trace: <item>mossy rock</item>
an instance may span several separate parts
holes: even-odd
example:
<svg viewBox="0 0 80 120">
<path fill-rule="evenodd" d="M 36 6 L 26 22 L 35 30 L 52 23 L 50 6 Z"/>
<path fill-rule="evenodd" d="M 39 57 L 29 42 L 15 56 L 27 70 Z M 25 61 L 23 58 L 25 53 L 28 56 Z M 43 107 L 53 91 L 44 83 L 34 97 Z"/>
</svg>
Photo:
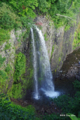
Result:
<svg viewBox="0 0 80 120">
<path fill-rule="evenodd" d="M 26 69 L 26 58 L 24 54 L 20 52 L 21 53 L 17 54 L 15 64 L 15 69 L 14 76 L 14 80 L 15 82 L 19 80 L 22 74 L 24 74 Z"/>
<path fill-rule="evenodd" d="M 73 49 L 75 49 L 79 47 L 80 45 L 80 22 L 74 34 L 73 47 Z"/>
<path fill-rule="evenodd" d="M 9 30 L 5 30 L 1 28 L 0 31 L 0 45 L 2 45 L 5 41 L 10 39 L 10 35 Z"/>
</svg>

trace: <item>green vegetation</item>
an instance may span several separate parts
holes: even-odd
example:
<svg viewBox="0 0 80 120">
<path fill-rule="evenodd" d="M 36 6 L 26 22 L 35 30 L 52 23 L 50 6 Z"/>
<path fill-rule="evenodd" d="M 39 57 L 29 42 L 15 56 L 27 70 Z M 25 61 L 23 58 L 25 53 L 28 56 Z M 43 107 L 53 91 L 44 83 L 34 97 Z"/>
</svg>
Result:
<svg viewBox="0 0 80 120">
<path fill-rule="evenodd" d="M 70 25 L 66 25 L 65 27 L 65 31 L 68 31 L 70 29 Z"/>
<path fill-rule="evenodd" d="M 46 32 L 44 35 L 45 41 L 49 41 L 48 40 Z"/>
<path fill-rule="evenodd" d="M 30 70 L 28 67 L 27 72 L 28 75 L 27 76 L 23 75 L 25 74 L 21 75 L 21 79 L 19 79 L 18 83 L 17 81 L 15 85 L 15 80 L 12 86 L 11 90 L 8 91 L 8 95 L 13 98 L 17 99 L 18 98 L 23 98 L 26 93 L 26 89 L 30 88 L 32 86 L 33 78 L 32 80 L 33 74 L 33 69 L 30 68 Z"/>
<path fill-rule="evenodd" d="M 6 81 L 7 83 L 8 79 L 9 78 L 7 73 L 4 69 L 3 64 L 6 58 L 4 57 L 2 58 L 1 54 L 0 57 L 0 68 L 3 67 L 3 71 L 1 68 L 0 71 L 0 92 L 6 91 L 4 89 L 7 88 L 8 83 L 7 85 Z M 4 88 L 4 87 L 5 87 L 5 88 Z"/>
<path fill-rule="evenodd" d="M 23 85 L 22 87 L 21 83 L 17 83 L 19 84 L 13 84 L 11 90 L 10 92 L 9 90 L 9 97 L 16 98 L 14 99 L 21 98 L 23 97 L 22 93 L 22 89 Z"/>
<path fill-rule="evenodd" d="M 5 70 L 7 73 L 8 75 L 9 73 L 10 72 L 12 68 L 11 67 L 9 63 L 5 69 Z"/>
<path fill-rule="evenodd" d="M 27 66 L 26 65 L 26 59 L 28 61 L 23 53 L 19 52 L 21 53 L 19 53 L 16 55 L 15 64 L 15 69 L 13 77 L 13 79 L 14 77 L 12 86 L 7 92 L 8 96 L 16 99 L 19 98 L 23 98 L 26 93 L 26 89 L 30 88 L 31 87 L 33 83 L 33 78 L 32 80 L 33 76 L 33 70 L 31 65 L 31 63 L 29 67 Z M 7 71 L 11 69 L 9 67 L 11 66 L 7 66 L 6 71 L 8 73 Z M 25 73 L 26 71 L 27 69 L 27 74 Z"/>
<path fill-rule="evenodd" d="M 35 108 L 32 106 L 30 105 L 26 107 L 28 108 L 24 108 L 18 105 L 15 105 L 15 104 L 11 102 L 9 98 L 3 94 L 0 94 L 0 119 L 3 120 L 39 120 L 39 118 L 35 117 Z"/>
<path fill-rule="evenodd" d="M 22 42 L 22 41 L 26 41 L 26 37 L 27 39 L 29 35 L 29 31 L 25 29 L 25 31 L 20 33 L 21 34 L 17 33 L 17 32 L 16 30 L 15 35 L 16 37 L 18 42 L 18 46 L 20 46 Z M 26 35 L 26 33 L 27 33 L 27 34 Z"/>
<path fill-rule="evenodd" d="M 54 23 L 55 27 L 57 28 L 61 26 L 65 26 L 65 31 L 69 29 L 75 22 L 76 17 L 79 11 L 80 4 L 80 0 L 66 0 L 66 2 L 63 0 L 18 0 L 1 0 L 0 3 L 0 44 L 1 46 L 4 42 L 9 40 L 10 38 L 10 34 L 9 32 L 13 29 L 17 30 L 19 28 L 23 28 L 23 27 L 27 29 L 27 34 L 29 34 L 30 28 L 34 22 L 33 22 L 36 16 L 37 15 L 41 14 L 42 15 L 48 15 Z M 28 88 L 32 83 L 33 82 L 32 78 L 33 74 L 33 70 L 32 67 L 28 68 L 27 66 L 27 71 L 28 73 L 26 77 L 25 78 L 26 64 L 26 58 L 24 54 L 20 52 L 21 53 L 17 54 L 15 62 L 15 69 L 13 77 L 14 79 L 13 83 L 12 88 L 8 90 L 8 93 L 9 97 L 17 98 L 21 98 L 24 96 L 23 91 L 25 94 L 25 90 L 24 89 Z M 19 106 L 12 104 L 9 99 L 5 98 L 4 96 L 3 100 L 1 95 L 0 100 L 0 119 L 5 120 L 5 119 L 16 120 L 37 120 L 39 119 L 35 117 L 35 109 L 31 106 L 26 107 L 28 108 L 23 108 Z M 52 99 L 58 107 L 62 109 L 62 113 L 66 114 L 67 113 L 75 114 L 78 118 L 80 115 L 80 110 L 79 106 L 80 102 L 80 81 L 79 83 L 78 81 L 74 83 L 75 90 L 77 91 L 74 97 L 70 97 L 70 95 L 66 95 L 60 96 L 56 99 Z M 0 70 L 0 89 L 4 89 L 5 83 L 7 86 L 8 79 L 8 75 L 12 69 L 9 63 L 5 69 L 6 70 Z M 60 115 L 58 114 L 50 114 L 52 115 L 47 115 L 43 116 L 43 120 L 64 120 L 69 120 L 69 117 L 60 117 Z M 75 37 L 73 45 L 74 48 L 78 47 L 80 42 L 80 28 L 79 26 L 75 34 Z M 5 58 L 2 58 L 1 54 L 0 57 L 0 66 L 1 68 L 5 60 Z M 6 50 L 10 48 L 10 43 L 6 44 L 4 50 Z M 54 45 L 52 48 L 51 56 L 51 58 L 54 51 Z M 47 36 L 45 33 L 45 40 L 47 40 Z M 50 27 L 52 24 L 53 23 L 49 23 Z M 61 60 L 61 58 L 59 58 L 59 63 Z M 20 38 L 17 40 L 20 41 Z"/>
<path fill-rule="evenodd" d="M 6 50 L 10 49 L 11 45 L 10 43 L 7 43 L 5 46 L 4 50 Z"/>
<path fill-rule="evenodd" d="M 25 73 L 26 65 L 26 59 L 25 55 L 20 52 L 21 53 L 17 54 L 16 59 L 15 66 L 14 79 L 15 82 L 19 80 L 21 76 L 21 75 Z"/>
<path fill-rule="evenodd" d="M 31 24 L 32 22 L 32 18 L 31 20 L 30 17 L 33 18 L 35 17 L 33 16 L 36 16 L 34 12 L 29 8 L 27 8 L 31 3 L 31 7 L 35 6 L 36 6 L 36 0 L 34 0 L 34 4 L 32 0 L 32 2 L 29 2 L 29 0 L 27 2 L 23 1 L 19 1 L 15 0 L 17 1 L 12 0 L 7 2 L 8 1 L 4 0 L 5 1 L 1 2 L 0 9 L 0 27 L 2 28 L 11 30 L 15 28 L 15 29 L 19 28 L 23 28 L 21 27 L 23 26 L 28 28 Z M 26 9 L 24 9 L 24 4 L 25 6 L 26 4 Z M 29 11 L 27 14 L 27 9 Z M 31 8 L 33 9 L 35 8 Z M 28 24 L 29 22 L 30 24 Z M 5 2 L 7 3 L 4 3 Z M 33 3 L 33 6 L 32 5 Z"/>
<path fill-rule="evenodd" d="M 0 31 L 0 45 L 2 45 L 5 41 L 10 39 L 10 35 L 8 30 L 5 30 L 1 28 Z"/>
<path fill-rule="evenodd" d="M 51 53 L 51 59 L 54 51 L 54 45 L 53 45 Z"/>
<path fill-rule="evenodd" d="M 59 57 L 59 63 L 61 61 L 61 57 Z"/>
<path fill-rule="evenodd" d="M 48 13 L 51 17 L 54 22 L 56 27 L 62 26 L 65 25 L 65 27 L 68 23 L 70 27 L 74 21 L 75 22 L 76 15 L 79 11 L 79 5 L 80 1 L 78 0 L 72 0 L 74 1 L 70 0 L 67 0 L 65 4 L 64 0 L 43 0 L 45 1 L 41 0 L 38 0 L 39 4 L 39 6 L 38 6 L 40 11 L 45 14 L 46 13 Z"/>
<path fill-rule="evenodd" d="M 71 97 L 68 93 L 68 95 L 64 95 L 57 97 L 59 98 L 52 99 L 52 100 L 56 105 L 56 106 L 63 111 L 60 113 L 65 115 L 65 116 L 60 116 L 60 114 L 56 114 L 46 115 L 43 117 L 43 120 L 54 120 L 52 119 L 57 120 L 72 120 L 67 116 L 66 115 L 67 113 L 68 115 L 68 113 L 76 115 L 79 119 L 80 117 L 80 105 L 79 107 L 80 103 L 80 82 L 76 80 L 73 84 L 76 91 L 75 95 L 73 96 L 75 97 Z"/>
<path fill-rule="evenodd" d="M 3 86 L 5 86 L 6 81 L 8 78 L 8 76 L 6 72 L 2 70 L 0 70 L 0 92 Z"/>
<path fill-rule="evenodd" d="M 13 84 L 11 88 L 12 89 L 9 89 L 7 93 L 9 97 L 15 98 L 15 99 L 19 98 L 23 98 L 24 97 L 26 93 L 26 88 L 27 90 L 30 86 L 31 88 L 32 82 L 32 76 L 33 74 L 31 70 L 29 75 L 31 75 L 26 77 L 24 76 L 21 77 L 21 81 L 20 81 L 15 84 L 14 82 Z"/>
<path fill-rule="evenodd" d="M 7 79 L 8 77 L 5 71 L 1 70 L 0 71 L 0 82 L 2 80 L 3 81 Z"/>
<path fill-rule="evenodd" d="M 1 67 L 6 59 L 4 56 L 3 58 L 0 54 L 0 67 Z"/>
<path fill-rule="evenodd" d="M 77 15 L 79 11 L 79 7 L 80 1 L 78 0 L 67 0 L 65 3 L 64 0 L 43 0 L 45 1 L 41 0 L 32 0 L 34 1 L 29 0 L 25 1 L 27 0 L 22 1 L 14 0 L 9 1 L 11 0 L 6 1 L 8 0 L 2 0 L 2 1 L 0 6 L 1 7 L 0 10 L 1 8 L 0 15 L 0 22 L 2 25 L 0 26 L 6 29 L 11 29 L 16 27 L 16 28 L 20 27 L 19 28 L 23 26 L 26 27 L 30 26 L 34 18 L 36 17 L 36 14 L 44 14 L 48 15 L 47 14 L 51 17 L 52 21 L 54 21 L 55 26 L 57 27 L 65 25 L 66 27 L 67 25 L 69 26 L 65 28 L 68 29 L 69 29 L 70 26 L 75 22 L 76 16 Z M 4 3 L 2 3 L 2 2 L 6 2 Z M 30 24 L 28 24 L 29 22 Z"/>
<path fill-rule="evenodd" d="M 29 81 L 27 83 L 27 79 L 26 79 L 24 74 L 26 70 L 26 58 L 24 54 L 20 52 L 16 55 L 15 65 L 15 69 L 13 77 L 13 84 L 11 88 L 12 89 L 9 89 L 7 93 L 8 93 L 9 97 L 12 97 L 17 99 L 18 98 L 22 98 L 24 96 L 25 92 L 22 91 L 27 88 L 27 84 Z M 11 66 L 9 65 L 8 65 L 5 70 L 8 74 L 11 69 Z"/>
<path fill-rule="evenodd" d="M 76 89 L 76 93 L 75 93 L 74 97 L 72 97 L 69 95 L 64 95 L 57 97 L 59 98 L 51 99 L 56 105 L 56 106 L 62 110 L 61 114 L 57 114 L 59 113 L 55 114 L 55 113 L 51 114 L 47 115 L 49 114 L 46 114 L 43 116 L 37 118 L 35 112 L 36 112 L 34 107 L 30 105 L 25 108 L 22 107 L 18 105 L 13 104 L 9 99 L 8 97 L 3 94 L 0 94 L 0 118 L 6 120 L 4 119 L 8 119 L 6 118 L 13 120 L 11 119 L 17 120 L 17 119 L 21 120 L 25 119 L 24 120 L 32 119 L 30 120 L 71 120 L 70 118 L 72 117 L 67 115 L 75 115 L 74 117 L 78 118 L 79 120 L 80 116 L 80 106 L 79 108 L 80 102 L 80 91 L 79 93 L 80 87 L 80 82 L 76 80 L 73 84 L 74 84 L 74 88 Z M 66 116 L 60 116 L 64 114 Z M 75 120 L 74 118 L 73 120 Z"/>
<path fill-rule="evenodd" d="M 80 120 L 80 118 L 78 118 L 73 114 L 68 114 L 66 115 L 70 115 L 68 116 L 72 119 L 70 120 Z"/>
<path fill-rule="evenodd" d="M 67 30 L 72 26 L 75 21 L 77 15 L 79 11 L 79 7 L 80 1 L 78 0 L 67 0 L 65 3 L 64 0 L 33 0 L 34 1 L 28 0 L 24 0 L 20 1 L 16 0 L 4 0 L 0 1 L 0 43 L 2 43 L 7 39 L 9 39 L 9 36 L 8 31 L 11 31 L 13 29 L 17 30 L 19 27 L 20 29 L 24 27 L 27 29 L 27 34 L 29 34 L 30 28 L 34 22 L 33 23 L 35 16 L 36 18 L 36 14 L 40 14 L 44 15 L 44 14 L 49 17 L 49 15 L 52 21 L 53 21 L 56 28 L 57 28 L 61 26 L 65 26 L 65 30 Z M 51 27 L 52 24 L 53 23 L 49 23 Z M 44 36 L 46 37 L 46 35 Z M 46 40 L 48 39 L 44 39 Z"/>
<path fill-rule="evenodd" d="M 53 22 L 51 21 L 49 21 L 49 25 L 50 27 L 53 26 Z"/>
<path fill-rule="evenodd" d="M 4 29 L 9 29 L 10 30 L 14 28 L 16 27 L 14 26 L 20 26 L 21 28 L 21 24 L 20 19 L 14 12 L 13 8 L 7 4 L 5 3 L 1 3 L 0 8 L 0 27 Z"/>
<path fill-rule="evenodd" d="M 79 112 L 80 108 L 79 108 L 79 104 L 80 104 L 80 92 L 79 91 L 76 92 L 75 97 L 73 98 L 69 96 L 64 95 L 64 96 L 60 96 L 58 99 L 56 99 L 54 101 L 60 109 L 62 107 L 62 112 L 66 114 L 66 113 L 73 113 L 73 114 L 78 115 L 78 112 Z M 79 83 L 79 86 L 80 86 L 80 83 Z M 62 103 L 63 103 L 63 104 Z M 61 106 L 62 105 L 62 106 Z"/>
<path fill-rule="evenodd" d="M 78 27 L 74 35 L 73 45 L 73 49 L 75 49 L 80 46 L 80 22 L 78 26 Z"/>
</svg>

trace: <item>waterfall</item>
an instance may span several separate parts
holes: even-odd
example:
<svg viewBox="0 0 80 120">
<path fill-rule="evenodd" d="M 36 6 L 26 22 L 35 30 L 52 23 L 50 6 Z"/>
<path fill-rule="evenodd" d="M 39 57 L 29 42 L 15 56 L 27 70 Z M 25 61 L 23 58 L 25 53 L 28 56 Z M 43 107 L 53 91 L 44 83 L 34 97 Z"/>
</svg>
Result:
<svg viewBox="0 0 80 120">
<path fill-rule="evenodd" d="M 54 91 L 54 86 L 52 80 L 52 73 L 51 72 L 49 59 L 48 54 L 46 47 L 44 38 L 42 34 L 41 30 L 39 30 L 36 26 L 36 29 L 39 35 L 40 45 L 40 52 L 39 50 L 40 54 L 40 65 L 42 68 L 43 74 L 44 76 L 44 80 L 41 82 L 43 82 L 42 87 L 43 88 L 46 90 L 50 90 Z"/>
<path fill-rule="evenodd" d="M 34 38 L 33 29 L 31 27 L 31 34 L 32 40 L 33 54 L 33 60 L 34 74 L 34 97 L 35 99 L 39 99 L 38 85 L 37 71 L 37 61 L 36 50 Z"/>
<path fill-rule="evenodd" d="M 38 29 L 36 25 L 34 28 L 34 30 L 31 28 L 32 39 L 33 53 L 33 60 L 34 74 L 35 90 L 35 96 L 34 96 L 37 100 L 39 97 L 39 92 L 40 90 L 43 91 L 46 96 L 52 97 L 56 97 L 60 94 L 58 92 L 54 92 L 54 85 L 52 80 L 53 80 L 52 74 L 51 71 L 49 59 L 47 50 L 45 42 L 44 37 L 42 34 L 41 30 Z M 35 30 L 36 32 L 37 37 L 36 38 L 33 32 Z M 40 82 L 40 86 L 39 84 Z"/>
</svg>

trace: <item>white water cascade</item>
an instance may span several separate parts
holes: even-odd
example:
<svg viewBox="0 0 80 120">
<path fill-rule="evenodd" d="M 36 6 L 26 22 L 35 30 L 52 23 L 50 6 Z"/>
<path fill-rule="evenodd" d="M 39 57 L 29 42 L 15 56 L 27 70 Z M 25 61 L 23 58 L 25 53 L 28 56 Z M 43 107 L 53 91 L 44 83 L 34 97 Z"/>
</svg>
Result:
<svg viewBox="0 0 80 120">
<path fill-rule="evenodd" d="M 33 59 L 34 75 L 35 90 L 34 93 L 35 93 L 34 96 L 35 99 L 39 99 L 39 90 L 43 91 L 45 95 L 53 98 L 59 96 L 59 92 L 55 92 L 54 89 L 54 85 L 52 79 L 53 79 L 51 71 L 49 59 L 48 54 L 46 47 L 45 40 L 44 41 L 44 36 L 42 34 L 41 30 L 39 30 L 35 25 L 35 29 L 37 36 L 35 39 L 32 27 L 31 30 L 32 41 L 33 51 Z M 38 85 L 39 83 L 40 81 L 40 85 Z"/>
<path fill-rule="evenodd" d="M 33 54 L 33 60 L 34 74 L 34 81 L 35 85 L 34 83 L 34 90 L 35 88 L 34 93 L 34 97 L 35 99 L 39 99 L 38 85 L 37 71 L 37 61 L 36 50 L 34 38 L 33 29 L 31 27 L 31 34 L 32 40 Z"/>
</svg>

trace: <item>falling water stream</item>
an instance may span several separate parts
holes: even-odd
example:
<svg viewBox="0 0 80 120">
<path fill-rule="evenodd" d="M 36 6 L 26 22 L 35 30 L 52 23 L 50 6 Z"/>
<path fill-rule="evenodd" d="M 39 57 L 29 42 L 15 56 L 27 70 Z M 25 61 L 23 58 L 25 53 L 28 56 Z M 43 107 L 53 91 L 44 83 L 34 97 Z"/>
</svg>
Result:
<svg viewBox="0 0 80 120">
<path fill-rule="evenodd" d="M 35 85 L 34 83 L 35 87 L 33 88 L 35 88 L 34 93 L 35 91 L 34 97 L 35 99 L 39 99 L 38 84 L 37 71 L 37 61 L 36 50 L 34 37 L 33 30 L 31 27 L 32 42 L 33 52 L 33 61 L 34 73 L 34 81 Z"/>
<path fill-rule="evenodd" d="M 49 59 L 48 54 L 46 47 L 45 40 L 44 41 L 44 36 L 42 34 L 41 30 L 39 30 L 39 27 L 38 29 L 36 25 L 34 29 L 32 27 L 31 30 L 32 43 L 33 51 L 33 59 L 34 75 L 34 97 L 35 99 L 39 99 L 40 97 L 40 91 L 44 91 L 43 92 L 46 96 L 54 98 L 55 97 L 59 96 L 59 92 L 55 92 L 54 89 L 55 89 L 54 86 L 52 79 L 53 81 L 53 79 L 51 71 Z M 35 37 L 34 31 L 36 31 L 37 37 Z"/>
</svg>

